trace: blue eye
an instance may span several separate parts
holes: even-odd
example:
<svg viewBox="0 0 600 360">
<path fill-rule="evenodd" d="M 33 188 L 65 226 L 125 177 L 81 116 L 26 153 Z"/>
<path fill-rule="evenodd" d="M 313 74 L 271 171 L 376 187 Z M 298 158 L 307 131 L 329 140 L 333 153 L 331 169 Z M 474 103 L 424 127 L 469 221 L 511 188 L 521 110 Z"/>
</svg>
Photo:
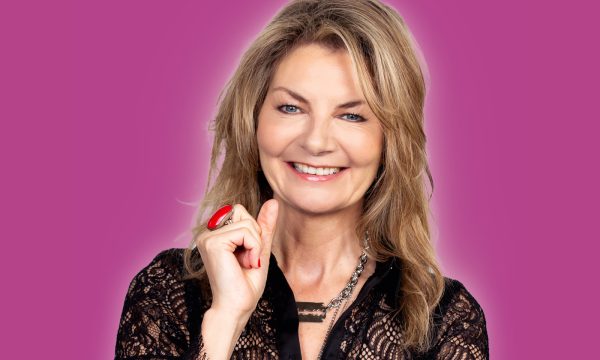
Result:
<svg viewBox="0 0 600 360">
<path fill-rule="evenodd" d="M 284 113 L 295 113 L 299 112 L 299 108 L 298 107 L 293 105 L 286 104 L 278 107 L 279 110 Z"/>
<path fill-rule="evenodd" d="M 277 110 L 285 114 L 293 114 L 300 113 L 301 109 L 297 106 L 288 104 L 284 104 L 277 107 Z M 358 114 L 352 113 L 347 113 L 340 116 L 344 119 L 353 122 L 363 122 L 367 120 L 362 116 Z"/>
<path fill-rule="evenodd" d="M 354 122 L 361 122 L 366 120 L 361 116 L 357 114 L 350 113 L 348 114 L 341 115 L 343 116 L 341 117 L 348 116 L 351 118 L 347 118 L 345 119 L 350 120 Z"/>
</svg>

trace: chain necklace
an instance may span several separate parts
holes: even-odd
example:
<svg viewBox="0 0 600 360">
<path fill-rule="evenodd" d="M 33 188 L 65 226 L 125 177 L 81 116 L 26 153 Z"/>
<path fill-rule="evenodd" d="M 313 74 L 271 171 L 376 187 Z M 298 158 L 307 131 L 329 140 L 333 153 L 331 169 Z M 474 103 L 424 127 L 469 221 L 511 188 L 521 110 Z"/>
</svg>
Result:
<svg viewBox="0 0 600 360">
<path fill-rule="evenodd" d="M 299 321 L 312 322 L 323 322 L 329 309 L 335 308 L 318 355 L 317 360 L 321 359 L 329 335 L 332 329 L 340 309 L 340 304 L 344 303 L 343 309 L 346 309 L 349 300 L 354 290 L 359 278 L 363 271 L 367 259 L 366 250 L 369 248 L 368 243 L 368 230 L 365 235 L 364 243 L 364 247 L 359 258 L 359 263 L 353 272 L 349 281 L 339 294 L 330 301 L 327 305 L 323 305 L 323 303 L 307 302 L 297 302 L 298 313 Z"/>
<path fill-rule="evenodd" d="M 328 329 L 326 333 L 321 347 L 319 353 L 316 360 L 320 360 L 322 356 L 323 352 L 325 348 L 326 342 L 335 322 L 338 313 L 339 307 L 335 309 L 335 311 L 329 325 Z M 344 300 L 344 305 L 342 309 L 342 312 L 347 307 L 350 296 Z M 351 292 L 352 293 L 354 289 L 354 287 Z"/>
<path fill-rule="evenodd" d="M 357 283 L 358 279 L 363 271 L 367 259 L 366 248 L 364 248 L 359 258 L 359 263 L 353 272 L 349 281 L 339 294 L 335 297 L 326 305 L 322 303 L 310 302 L 297 302 L 297 305 L 299 321 L 304 322 L 323 322 L 329 309 L 334 308 L 338 309 L 343 300 L 349 297 Z"/>
</svg>

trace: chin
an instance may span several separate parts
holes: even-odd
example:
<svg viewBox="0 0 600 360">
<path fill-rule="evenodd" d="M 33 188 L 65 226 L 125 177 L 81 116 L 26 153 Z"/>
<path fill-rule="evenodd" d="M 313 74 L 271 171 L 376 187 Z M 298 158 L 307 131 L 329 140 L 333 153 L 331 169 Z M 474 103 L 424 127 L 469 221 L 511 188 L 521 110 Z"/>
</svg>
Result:
<svg viewBox="0 0 600 360">
<path fill-rule="evenodd" d="M 307 197 L 305 197 L 299 201 L 293 201 L 290 205 L 300 211 L 304 213 L 316 215 L 335 212 L 341 209 L 340 204 L 338 204 L 329 200 L 325 200 L 321 198 L 320 200 L 315 199 L 312 195 Z M 310 201 L 314 199 L 315 201 Z"/>
</svg>

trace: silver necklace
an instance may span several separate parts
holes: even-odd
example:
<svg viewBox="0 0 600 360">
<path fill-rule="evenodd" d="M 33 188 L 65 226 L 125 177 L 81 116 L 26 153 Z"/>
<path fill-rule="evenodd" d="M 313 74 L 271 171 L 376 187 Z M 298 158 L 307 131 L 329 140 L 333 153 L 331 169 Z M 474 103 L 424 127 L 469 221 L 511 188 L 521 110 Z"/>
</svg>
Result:
<svg viewBox="0 0 600 360">
<path fill-rule="evenodd" d="M 328 329 L 326 333 L 321 347 L 318 355 L 316 360 L 320 360 L 322 356 L 325 346 L 328 337 L 331 331 L 336 319 L 338 313 L 339 307 L 335 309 L 335 311 L 329 325 Z M 344 300 L 344 305 L 342 311 L 347 307 L 350 296 Z M 354 289 L 354 287 L 351 292 L 352 293 Z"/>
<path fill-rule="evenodd" d="M 359 263 L 353 272 L 349 281 L 339 294 L 335 297 L 326 305 L 322 303 L 310 302 L 297 302 L 298 316 L 300 322 L 323 322 L 329 309 L 336 308 L 336 313 L 337 315 L 337 310 L 342 302 L 349 297 L 357 283 L 357 281 L 364 269 L 364 265 L 367 260 L 366 249 L 369 247 L 365 247 L 362 252 L 359 258 Z M 364 239 L 366 244 L 368 238 Z"/>
</svg>

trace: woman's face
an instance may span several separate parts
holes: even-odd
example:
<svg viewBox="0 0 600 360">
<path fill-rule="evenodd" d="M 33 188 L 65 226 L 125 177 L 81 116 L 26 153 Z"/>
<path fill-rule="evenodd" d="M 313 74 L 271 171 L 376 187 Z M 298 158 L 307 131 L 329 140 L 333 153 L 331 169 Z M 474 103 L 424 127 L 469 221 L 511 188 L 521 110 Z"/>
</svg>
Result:
<svg viewBox="0 0 600 360">
<path fill-rule="evenodd" d="M 264 102 L 259 112 L 257 138 L 261 165 L 265 175 L 274 192 L 274 196 L 284 206 L 290 206 L 305 213 L 320 214 L 361 206 L 364 194 L 374 180 L 379 166 L 383 143 L 383 134 L 379 121 L 366 103 L 349 55 L 346 51 L 332 51 L 315 43 L 295 48 L 281 61 L 275 72 Z"/>
</svg>

